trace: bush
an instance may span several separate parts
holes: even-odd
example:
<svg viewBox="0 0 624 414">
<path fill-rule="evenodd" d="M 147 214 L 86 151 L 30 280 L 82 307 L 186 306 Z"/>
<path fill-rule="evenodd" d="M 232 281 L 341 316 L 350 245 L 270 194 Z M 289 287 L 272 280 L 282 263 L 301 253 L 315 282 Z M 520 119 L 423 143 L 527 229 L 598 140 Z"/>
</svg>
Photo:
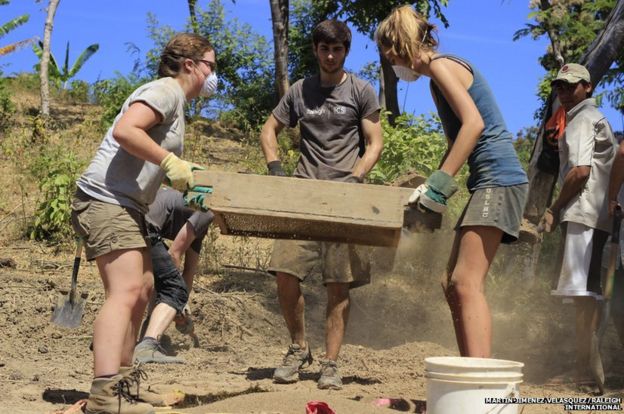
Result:
<svg viewBox="0 0 624 414">
<path fill-rule="evenodd" d="M 0 132 L 4 132 L 14 123 L 13 119 L 15 112 L 15 106 L 11 100 L 9 91 L 6 87 L 4 79 L 0 79 Z"/>
<path fill-rule="evenodd" d="M 83 163 L 78 160 L 75 154 L 62 145 L 50 147 L 42 147 L 41 151 L 29 168 L 31 174 L 38 184 L 40 198 L 35 212 L 34 221 L 29 229 L 29 237 L 37 240 L 56 241 L 69 237 L 73 233 L 70 223 L 71 210 L 70 206 L 71 200 L 76 188 L 75 182 L 83 167 Z"/>
<path fill-rule="evenodd" d="M 391 182 L 403 174 L 412 171 L 427 176 L 437 169 L 447 149 L 447 143 L 440 124 L 439 119 L 422 116 L 417 117 L 409 114 L 404 114 L 396 118 L 394 127 L 387 121 L 387 114 L 383 114 L 381 121 L 383 130 L 384 148 L 380 159 L 369 175 L 369 180 L 379 184 Z"/>
<path fill-rule="evenodd" d="M 72 80 L 69 85 L 68 89 L 63 91 L 69 100 L 74 103 L 87 103 L 89 99 L 89 83 L 81 80 Z"/>
</svg>

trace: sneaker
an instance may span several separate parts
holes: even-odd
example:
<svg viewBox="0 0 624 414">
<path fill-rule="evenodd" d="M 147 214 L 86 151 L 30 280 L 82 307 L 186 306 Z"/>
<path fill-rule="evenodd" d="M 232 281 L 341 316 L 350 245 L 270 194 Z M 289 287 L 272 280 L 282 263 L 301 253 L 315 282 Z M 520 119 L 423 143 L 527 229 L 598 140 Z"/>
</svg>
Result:
<svg viewBox="0 0 624 414">
<path fill-rule="evenodd" d="M 318 389 L 327 389 L 338 390 L 342 389 L 342 382 L 341 377 L 338 371 L 337 363 L 335 361 L 324 359 L 320 360 L 321 368 L 320 373 L 320 377 L 318 381 Z"/>
<path fill-rule="evenodd" d="M 274 370 L 273 379 L 276 383 L 292 383 L 298 381 L 299 377 L 299 371 L 306 363 L 308 366 L 312 363 L 313 359 L 308 345 L 307 349 L 302 349 L 300 345 L 296 344 L 291 344 L 288 349 L 287 353 L 279 367 Z"/>
<path fill-rule="evenodd" d="M 163 407 L 167 406 L 162 396 L 154 391 L 150 390 L 149 386 L 146 388 L 143 381 L 148 380 L 148 375 L 144 370 L 140 368 L 140 364 L 135 364 L 135 367 L 121 366 L 120 369 L 120 374 L 125 378 L 129 380 L 131 384 L 130 392 L 135 399 L 140 402 L 147 403 L 155 407 Z"/>
<path fill-rule="evenodd" d="M 130 382 L 119 373 L 113 377 L 95 378 L 92 383 L 90 393 L 85 409 L 85 414 L 154 414 L 155 412 L 152 405 L 140 402 L 135 399 L 130 392 Z"/>
<path fill-rule="evenodd" d="M 159 342 L 151 338 L 146 338 L 136 345 L 134 352 L 134 361 L 141 363 L 151 363 L 174 364 L 181 364 L 185 363 L 183 359 L 178 357 L 166 355 L 164 350 L 159 343 Z"/>
</svg>

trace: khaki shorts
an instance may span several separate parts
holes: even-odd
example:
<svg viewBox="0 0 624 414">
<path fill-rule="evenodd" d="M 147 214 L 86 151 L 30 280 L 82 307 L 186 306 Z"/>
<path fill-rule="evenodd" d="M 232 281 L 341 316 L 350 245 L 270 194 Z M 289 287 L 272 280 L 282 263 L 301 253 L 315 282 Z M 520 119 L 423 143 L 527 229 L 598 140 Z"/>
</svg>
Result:
<svg viewBox="0 0 624 414">
<path fill-rule="evenodd" d="M 495 227 L 503 231 L 502 243 L 511 243 L 518 239 L 520 223 L 522 219 L 528 193 L 528 183 L 514 186 L 486 188 L 476 190 L 472 195 L 459 219 L 455 229 L 458 230 L 462 227 L 471 226 L 484 226 Z"/>
<path fill-rule="evenodd" d="M 71 216 L 72 226 L 77 235 L 84 239 L 87 260 L 92 260 L 102 255 L 118 250 L 143 248 L 147 246 L 145 238 L 147 234 L 144 217 L 141 213 L 134 209 L 104 202 L 97 200 L 78 189 L 71 204 L 72 212 Z"/>
<path fill-rule="evenodd" d="M 348 283 L 350 288 L 354 288 L 368 284 L 371 279 L 370 248 L 341 243 L 289 240 L 275 240 L 272 255 L 268 271 L 274 275 L 278 272 L 290 274 L 303 282 L 310 274 L 321 273 L 324 284 L 331 283 Z"/>
</svg>

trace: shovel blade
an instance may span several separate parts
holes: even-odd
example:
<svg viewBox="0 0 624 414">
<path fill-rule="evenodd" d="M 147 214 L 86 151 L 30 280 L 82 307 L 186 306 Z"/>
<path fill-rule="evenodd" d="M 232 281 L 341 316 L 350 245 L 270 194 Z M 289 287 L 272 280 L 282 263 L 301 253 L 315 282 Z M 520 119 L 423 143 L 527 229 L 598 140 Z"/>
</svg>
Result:
<svg viewBox="0 0 624 414">
<path fill-rule="evenodd" d="M 82 317 L 84 311 L 85 299 L 81 297 L 75 299 L 73 302 L 69 300 L 69 295 L 61 295 L 58 299 L 51 318 L 51 322 L 59 326 L 72 329 L 76 328 L 80 325 Z"/>
</svg>

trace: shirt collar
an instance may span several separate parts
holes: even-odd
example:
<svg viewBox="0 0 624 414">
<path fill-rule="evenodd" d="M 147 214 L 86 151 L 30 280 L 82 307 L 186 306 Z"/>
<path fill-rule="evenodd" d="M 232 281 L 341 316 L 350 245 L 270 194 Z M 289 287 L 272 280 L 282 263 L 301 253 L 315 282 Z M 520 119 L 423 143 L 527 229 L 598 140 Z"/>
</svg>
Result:
<svg viewBox="0 0 624 414">
<path fill-rule="evenodd" d="M 571 120 L 580 112 L 587 106 L 598 107 L 594 98 L 586 98 L 566 113 L 567 121 L 568 122 Z"/>
</svg>

